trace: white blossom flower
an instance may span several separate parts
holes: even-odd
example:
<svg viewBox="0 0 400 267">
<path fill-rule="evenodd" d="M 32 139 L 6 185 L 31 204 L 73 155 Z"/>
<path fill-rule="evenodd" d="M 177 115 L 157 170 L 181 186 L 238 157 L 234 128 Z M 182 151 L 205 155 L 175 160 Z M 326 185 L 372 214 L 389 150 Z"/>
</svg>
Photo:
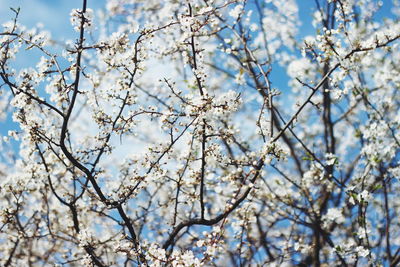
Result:
<svg viewBox="0 0 400 267">
<path fill-rule="evenodd" d="M 231 11 L 230 9 L 229 16 L 230 16 L 235 19 L 237 19 L 239 17 L 243 10 L 243 5 L 240 4 L 236 5 Z"/>
</svg>

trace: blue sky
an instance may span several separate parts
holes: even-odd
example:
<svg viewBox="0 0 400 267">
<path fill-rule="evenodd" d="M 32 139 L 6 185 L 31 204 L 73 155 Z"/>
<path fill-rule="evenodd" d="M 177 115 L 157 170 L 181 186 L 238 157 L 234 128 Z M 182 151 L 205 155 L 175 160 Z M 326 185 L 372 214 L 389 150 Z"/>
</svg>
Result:
<svg viewBox="0 0 400 267">
<path fill-rule="evenodd" d="M 73 37 L 75 33 L 70 25 L 69 15 L 72 9 L 82 7 L 82 0 L 0 0 L 0 13 L 1 23 L 12 18 L 13 14 L 8 7 L 21 7 L 20 18 L 20 23 L 29 26 L 34 26 L 38 23 L 43 23 L 48 31 L 49 30 L 54 38 L 59 40 L 66 39 Z M 105 5 L 106 0 L 88 0 L 88 6 L 93 9 L 98 9 Z"/>
</svg>

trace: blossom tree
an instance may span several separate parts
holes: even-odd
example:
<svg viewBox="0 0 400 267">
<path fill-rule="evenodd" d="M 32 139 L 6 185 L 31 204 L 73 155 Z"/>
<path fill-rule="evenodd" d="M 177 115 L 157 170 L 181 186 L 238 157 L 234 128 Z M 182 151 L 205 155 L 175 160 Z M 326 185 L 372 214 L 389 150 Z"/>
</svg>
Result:
<svg viewBox="0 0 400 267">
<path fill-rule="evenodd" d="M 299 8 L 296 0 L 108 0 L 103 10 L 92 9 L 92 1 L 82 0 L 82 5 L 71 11 L 71 23 L 77 34 L 72 42 L 55 41 L 43 27 L 29 28 L 19 23 L 19 15 L 25 8 L 10 8 L 10 21 L 3 23 L 0 32 L 0 119 L 11 118 L 18 126 L 15 131 L 4 132 L 0 144 L 0 197 L 1 213 L 0 236 L 0 261 L 2 266 L 365 266 L 397 266 L 400 262 L 400 226 L 399 217 L 400 95 L 400 1 L 308 0 L 310 9 Z M 29 53 L 34 63 L 23 67 L 15 62 Z M 305 36 L 300 30 L 304 26 L 313 34 Z M 391 13 L 382 11 L 382 4 L 390 6 Z M 312 18 L 301 22 L 305 14 Z"/>
</svg>

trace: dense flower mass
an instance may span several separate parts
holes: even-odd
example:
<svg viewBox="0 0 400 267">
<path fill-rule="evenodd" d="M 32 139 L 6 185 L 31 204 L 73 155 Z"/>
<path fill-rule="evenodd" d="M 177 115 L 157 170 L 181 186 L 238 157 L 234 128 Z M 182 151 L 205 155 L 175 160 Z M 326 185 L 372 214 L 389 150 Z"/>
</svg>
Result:
<svg viewBox="0 0 400 267">
<path fill-rule="evenodd" d="M 400 264 L 399 180 L 400 174 L 400 1 L 314 0 L 306 7 L 301 0 L 106 0 L 103 9 L 93 8 L 91 1 L 82 0 L 82 5 L 70 11 L 70 27 L 75 30 L 74 41 L 55 40 L 45 26 L 30 28 L 19 23 L 19 15 L 29 10 L 11 8 L 9 21 L 2 21 L 0 32 L 0 124 L 15 123 L 15 129 L 0 132 L 0 265 L 8 266 L 395 266 Z M 28 54 L 32 63 L 23 67 L 17 62 Z"/>
</svg>

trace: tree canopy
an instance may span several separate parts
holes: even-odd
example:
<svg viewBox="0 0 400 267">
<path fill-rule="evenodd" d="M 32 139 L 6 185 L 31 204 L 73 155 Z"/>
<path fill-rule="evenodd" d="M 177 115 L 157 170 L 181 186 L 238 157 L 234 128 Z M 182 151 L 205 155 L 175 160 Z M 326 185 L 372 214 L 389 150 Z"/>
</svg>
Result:
<svg viewBox="0 0 400 267">
<path fill-rule="evenodd" d="M 0 47 L 0 125 L 13 123 L 15 130 L 1 131 L 0 152 L 0 264 L 4 266 L 395 266 L 400 263 L 399 179 L 400 171 L 400 46 L 400 1 L 350 0 L 164 0 L 106 0 L 103 8 L 93 8 L 93 1 L 82 0 L 70 14 L 70 27 L 76 31 L 71 41 L 54 39 L 44 25 L 21 25 L 18 17 L 29 9 L 10 7 L 9 20 L 1 17 Z"/>
</svg>

